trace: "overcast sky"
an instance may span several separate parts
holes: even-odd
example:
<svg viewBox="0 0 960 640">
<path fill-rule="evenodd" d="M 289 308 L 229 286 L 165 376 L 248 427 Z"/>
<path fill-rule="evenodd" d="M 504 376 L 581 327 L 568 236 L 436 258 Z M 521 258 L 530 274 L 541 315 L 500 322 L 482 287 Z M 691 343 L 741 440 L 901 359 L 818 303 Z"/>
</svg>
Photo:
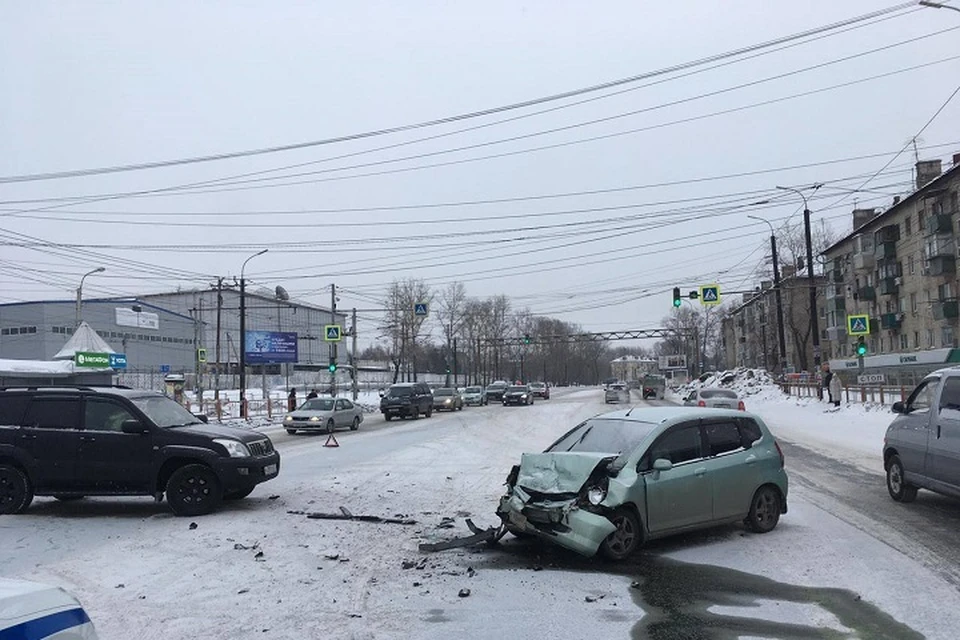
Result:
<svg viewBox="0 0 960 640">
<path fill-rule="evenodd" d="M 957 87 L 959 29 L 960 13 L 913 8 L 814 41 L 703 66 L 561 101 L 407 132 L 221 161 L 73 178 L 0 184 L 0 302 L 71 297 L 82 273 L 102 265 L 108 270 L 86 279 L 85 295 L 127 295 L 209 285 L 217 275 L 236 277 L 244 260 L 263 247 L 270 251 L 250 262 L 245 273 L 253 285 L 284 286 L 293 297 L 328 305 L 330 283 L 342 288 L 340 306 L 369 308 L 394 278 L 422 278 L 435 287 L 462 280 L 471 296 L 510 295 L 517 307 L 579 323 L 588 331 L 657 327 L 670 311 L 670 289 L 715 282 L 728 290 L 752 287 L 764 262 L 769 229 L 746 215 L 761 215 L 779 225 L 800 208 L 799 198 L 774 187 L 826 184 L 810 197 L 815 220 L 839 234 L 849 231 L 852 206 L 887 207 L 894 193 L 909 193 L 914 148 L 893 159 Z M 0 176 L 6 177 L 171 160 L 328 139 L 483 110 L 638 75 L 771 40 L 895 5 L 873 1 L 603 2 L 174 2 L 30 2 L 4 2 L 0 22 Z M 919 157 L 948 159 L 960 150 L 960 102 L 957 97 L 918 139 Z M 891 160 L 891 165 L 856 194 L 854 190 Z M 72 245 L 54 249 L 36 242 Z"/>
</svg>

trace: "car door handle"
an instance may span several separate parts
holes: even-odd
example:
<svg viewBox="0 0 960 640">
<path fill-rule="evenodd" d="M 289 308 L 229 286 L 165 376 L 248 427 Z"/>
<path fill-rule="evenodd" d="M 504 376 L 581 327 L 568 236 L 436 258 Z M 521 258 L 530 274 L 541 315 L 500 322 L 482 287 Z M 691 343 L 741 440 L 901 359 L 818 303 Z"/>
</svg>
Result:
<svg viewBox="0 0 960 640">
<path fill-rule="evenodd" d="M 705 467 L 701 467 L 694 470 L 695 475 L 699 477 L 703 477 L 706 473 L 707 469 Z"/>
</svg>

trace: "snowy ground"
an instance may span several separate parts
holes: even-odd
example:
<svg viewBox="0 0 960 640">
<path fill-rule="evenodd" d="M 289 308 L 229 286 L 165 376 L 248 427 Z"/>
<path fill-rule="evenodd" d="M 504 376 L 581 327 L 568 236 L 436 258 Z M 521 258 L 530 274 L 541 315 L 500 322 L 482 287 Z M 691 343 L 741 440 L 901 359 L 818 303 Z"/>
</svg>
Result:
<svg viewBox="0 0 960 640">
<path fill-rule="evenodd" d="M 507 472 L 523 451 L 540 450 L 581 419 L 605 410 L 600 389 L 557 390 L 553 399 L 527 407 L 491 406 L 387 425 L 374 413 L 359 432 L 338 433 L 340 448 L 323 448 L 324 436 L 289 436 L 276 426 L 261 427 L 274 438 L 283 457 L 281 476 L 216 514 L 191 521 L 172 517 L 164 504 L 138 499 L 89 499 L 76 504 L 39 499 L 26 515 L 0 519 L 2 574 L 63 585 L 84 601 L 104 639 L 128 638 L 134 628 L 141 640 L 190 638 L 307 637 L 375 639 L 400 638 L 629 638 L 694 637 L 674 627 L 702 620 L 703 638 L 766 637 L 954 638 L 960 625 L 960 591 L 925 563 L 895 549 L 886 539 L 845 517 L 811 486 L 793 481 L 789 513 L 773 533 L 759 537 L 735 526 L 653 543 L 630 564 L 608 565 L 508 537 L 500 549 L 481 548 L 422 555 L 417 544 L 466 533 L 462 519 L 471 515 L 480 526 L 494 524 L 493 510 Z M 829 450 L 834 458 L 874 465 L 887 415 L 849 410 L 825 415 L 825 406 L 756 396 L 748 403 L 784 438 Z M 410 517 L 418 522 L 411 526 L 311 520 L 288 510 L 335 512 L 342 505 L 355 514 Z M 454 518 L 454 528 L 445 528 L 445 518 Z"/>
</svg>

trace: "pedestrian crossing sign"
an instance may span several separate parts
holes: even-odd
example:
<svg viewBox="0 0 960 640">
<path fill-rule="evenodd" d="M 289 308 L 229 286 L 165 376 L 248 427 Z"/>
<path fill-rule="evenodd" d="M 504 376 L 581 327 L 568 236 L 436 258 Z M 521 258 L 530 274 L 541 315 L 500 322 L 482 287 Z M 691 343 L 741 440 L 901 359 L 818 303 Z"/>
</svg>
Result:
<svg viewBox="0 0 960 640">
<path fill-rule="evenodd" d="M 419 302 L 414 305 L 414 315 L 424 317 L 428 316 L 428 303 L 424 302 Z"/>
<path fill-rule="evenodd" d="M 699 287 L 699 297 L 703 305 L 707 306 L 718 305 L 721 303 L 720 294 L 720 285 L 712 284 L 710 285 L 704 285 Z"/>
<path fill-rule="evenodd" d="M 341 341 L 342 328 L 341 325 L 325 325 L 324 330 L 324 337 L 325 341 L 330 342 L 337 342 Z"/>
<path fill-rule="evenodd" d="M 868 315 L 847 315 L 847 334 L 853 336 L 870 335 L 870 324 Z"/>
</svg>

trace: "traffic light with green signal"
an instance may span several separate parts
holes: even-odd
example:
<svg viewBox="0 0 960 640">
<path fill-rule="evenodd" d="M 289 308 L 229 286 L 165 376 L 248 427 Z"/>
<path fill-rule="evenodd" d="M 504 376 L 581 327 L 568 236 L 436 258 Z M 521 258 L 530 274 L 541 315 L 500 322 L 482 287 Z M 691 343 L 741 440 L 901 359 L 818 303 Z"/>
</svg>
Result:
<svg viewBox="0 0 960 640">
<path fill-rule="evenodd" d="M 678 308 L 682 305 L 681 292 L 679 287 L 675 287 L 673 290 L 673 306 Z"/>
<path fill-rule="evenodd" d="M 866 355 L 868 350 L 863 336 L 860 336 L 856 344 L 856 354 L 858 357 L 862 357 Z"/>
<path fill-rule="evenodd" d="M 337 371 L 337 365 L 338 367 L 336 360 L 332 359 L 331 359 L 329 363 L 328 368 L 329 372 L 333 374 Z"/>
<path fill-rule="evenodd" d="M 524 334 L 523 339 L 523 344 L 528 345 L 531 343 L 531 338 L 529 334 Z"/>
</svg>

